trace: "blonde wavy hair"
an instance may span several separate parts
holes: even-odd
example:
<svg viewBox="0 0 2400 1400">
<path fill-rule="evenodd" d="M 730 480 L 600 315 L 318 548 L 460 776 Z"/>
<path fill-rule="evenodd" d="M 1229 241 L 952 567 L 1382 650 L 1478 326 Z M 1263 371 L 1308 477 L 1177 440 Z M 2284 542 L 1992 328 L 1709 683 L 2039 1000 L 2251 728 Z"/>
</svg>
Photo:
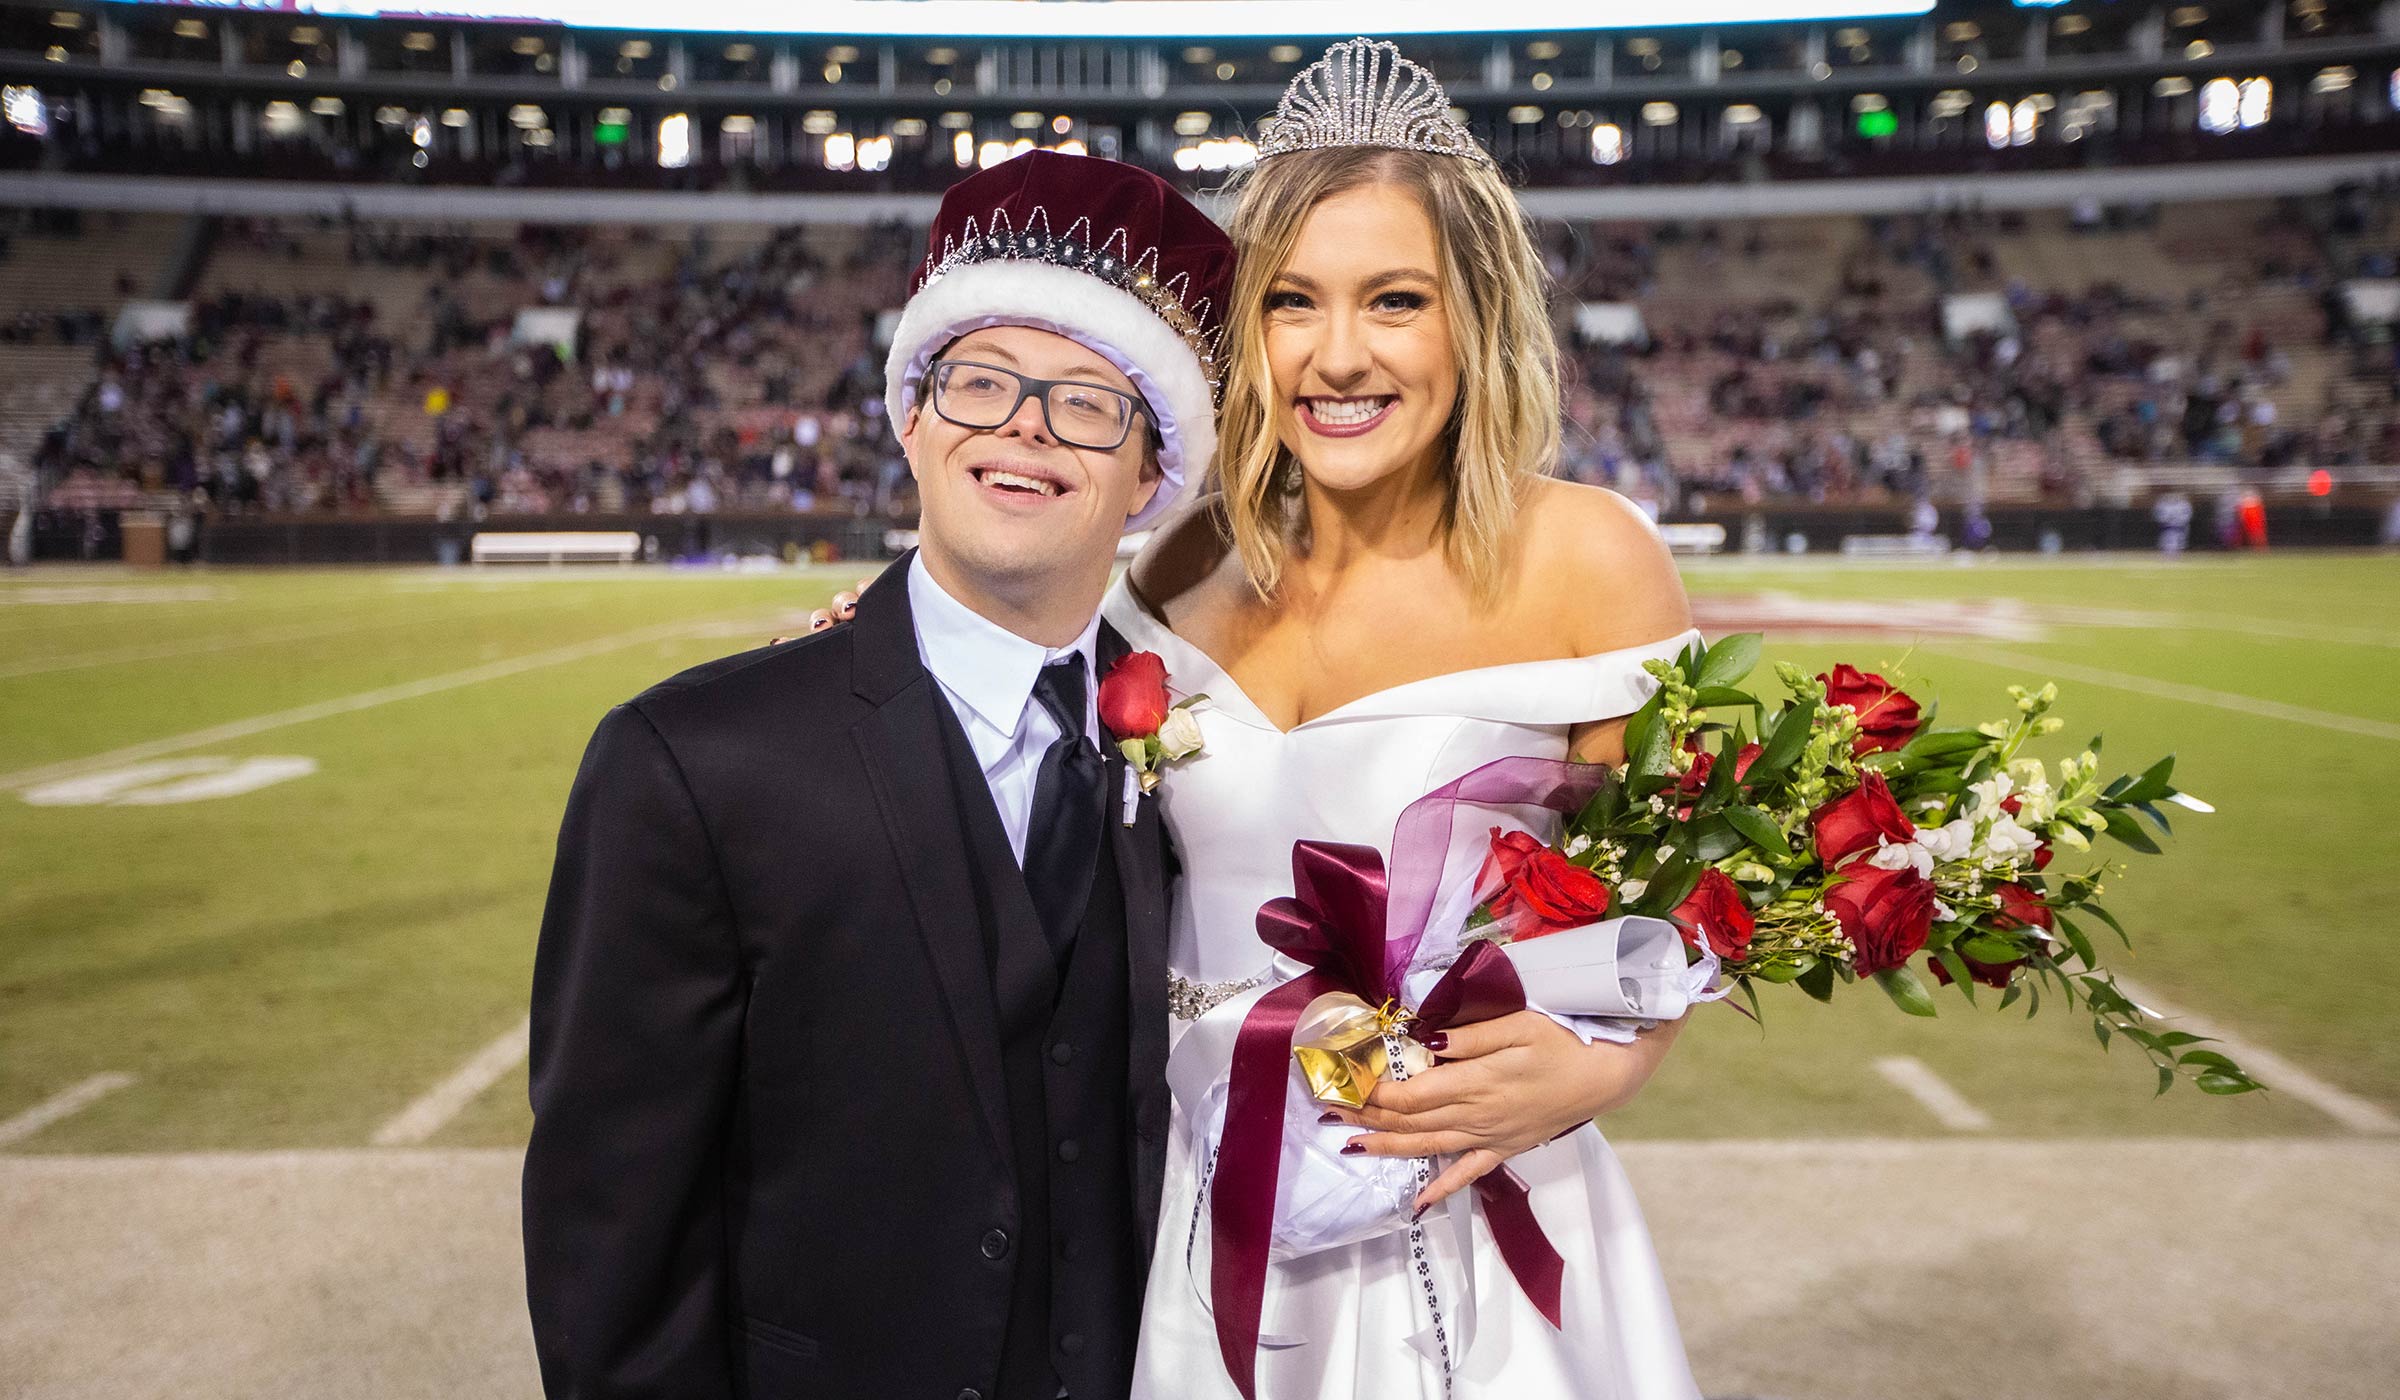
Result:
<svg viewBox="0 0 2400 1400">
<path fill-rule="evenodd" d="M 1223 525 L 1260 596 L 1271 596 L 1281 578 L 1288 549 L 1307 527 L 1298 504 L 1279 488 L 1293 457 L 1276 434 L 1278 396 L 1266 357 L 1266 301 L 1310 211 L 1329 197 L 1376 183 L 1395 184 L 1416 196 L 1435 228 L 1441 259 L 1439 272 L 1460 381 L 1459 400 L 1442 439 L 1451 465 L 1443 522 L 1446 553 L 1477 594 L 1488 596 L 1501 574 L 1502 554 L 1526 479 L 1552 471 L 1561 443 L 1558 353 L 1548 308 L 1548 279 L 1525 215 L 1493 167 L 1451 156 L 1360 146 L 1289 153 L 1256 164 L 1226 187 L 1238 196 L 1230 231 L 1239 256 L 1223 332 L 1226 373 L 1219 443 L 1208 481 L 1220 500 Z"/>
</svg>

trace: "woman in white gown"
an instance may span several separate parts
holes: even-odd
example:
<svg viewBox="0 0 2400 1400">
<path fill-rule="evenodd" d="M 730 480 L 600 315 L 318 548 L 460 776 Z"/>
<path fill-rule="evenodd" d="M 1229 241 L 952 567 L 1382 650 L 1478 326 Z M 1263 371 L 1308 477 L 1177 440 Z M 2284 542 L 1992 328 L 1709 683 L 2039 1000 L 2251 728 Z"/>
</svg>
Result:
<svg viewBox="0 0 2400 1400">
<path fill-rule="evenodd" d="M 1614 494 L 1547 479 L 1558 441 L 1558 382 L 1538 256 L 1511 194 L 1433 89 L 1390 48 L 1339 45 L 1316 86 L 1369 98 L 1310 112 L 1303 81 L 1242 188 L 1233 230 L 1243 257 L 1226 326 L 1227 388 L 1215 493 L 1154 543 L 1103 609 L 1132 645 L 1163 656 L 1174 691 L 1209 695 L 1195 713 L 1206 746 L 1166 771 L 1160 800 L 1181 858 L 1169 949 L 1179 1013 L 1234 1014 L 1270 958 L 1255 929 L 1258 906 L 1291 890 L 1291 843 L 1304 838 L 1388 847 L 1400 810 L 1430 789 L 1505 755 L 1621 761 L 1623 720 L 1651 691 L 1643 660 L 1671 657 L 1694 636 L 1679 578 L 1648 520 Z M 1463 1252 L 1449 1230 L 1396 1231 L 1269 1266 L 1254 1394 L 1271 1399 L 1487 1395 L 1516 1400 L 1683 1400 L 1696 1395 L 1647 1230 L 1619 1165 L 1592 1119 L 1630 1100 L 1657 1065 L 1679 1022 L 1616 1044 L 1531 1010 L 1449 1031 L 1442 1063 L 1318 1128 L 1364 1155 L 1437 1155 L 1442 1171 L 1418 1202 L 1427 1209 L 1503 1162 L 1529 1186 L 1532 1212 L 1565 1261 L 1562 1326 L 1554 1329 L 1515 1286 L 1477 1210 Z M 1158 1400 L 1234 1400 L 1210 1305 L 1201 1126 L 1188 1089 L 1224 1078 L 1178 1021 L 1177 1110 L 1133 1393 Z M 1433 1250 L 1436 1278 L 1474 1277 L 1472 1338 L 1455 1337 L 1461 1300 L 1425 1287 L 1411 1249 Z M 1424 1343 L 1444 1308 L 1442 1349 Z"/>
</svg>

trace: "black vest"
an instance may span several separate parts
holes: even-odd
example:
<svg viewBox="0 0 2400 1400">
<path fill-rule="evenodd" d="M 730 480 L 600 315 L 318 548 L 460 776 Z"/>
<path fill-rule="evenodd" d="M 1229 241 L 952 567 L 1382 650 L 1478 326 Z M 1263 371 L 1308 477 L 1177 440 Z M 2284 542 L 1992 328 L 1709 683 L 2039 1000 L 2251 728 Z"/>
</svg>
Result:
<svg viewBox="0 0 2400 1400">
<path fill-rule="evenodd" d="M 1018 1211 L 1012 1296 L 995 1400 L 1055 1400 L 1062 1387 L 1073 1400 L 1110 1400 L 1130 1390 L 1146 1254 L 1134 1207 L 1126 1085 L 1129 1053 L 1125 902 L 1109 831 L 1103 826 L 1098 868 L 1082 925 L 1061 974 L 964 732 L 945 725 L 952 780 L 957 788 L 1000 1029 Z M 1109 762 L 1103 796 L 1118 792 L 1122 765 Z"/>
</svg>

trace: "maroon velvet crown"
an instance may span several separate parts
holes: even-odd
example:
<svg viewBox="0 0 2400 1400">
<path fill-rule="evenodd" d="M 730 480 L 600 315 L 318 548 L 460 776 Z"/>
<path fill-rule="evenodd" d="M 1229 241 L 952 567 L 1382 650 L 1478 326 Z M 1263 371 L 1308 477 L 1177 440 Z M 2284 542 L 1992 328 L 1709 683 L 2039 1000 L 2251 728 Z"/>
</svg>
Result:
<svg viewBox="0 0 2400 1400">
<path fill-rule="evenodd" d="M 1236 255 L 1226 232 L 1163 179 L 1132 164 L 1036 149 L 963 179 L 946 191 L 910 294 L 950 267 L 1000 258 L 1028 258 L 1077 268 L 1139 296 L 1164 314 L 1161 295 L 1178 307 L 1197 333 L 1214 342 L 1231 284 Z"/>
</svg>

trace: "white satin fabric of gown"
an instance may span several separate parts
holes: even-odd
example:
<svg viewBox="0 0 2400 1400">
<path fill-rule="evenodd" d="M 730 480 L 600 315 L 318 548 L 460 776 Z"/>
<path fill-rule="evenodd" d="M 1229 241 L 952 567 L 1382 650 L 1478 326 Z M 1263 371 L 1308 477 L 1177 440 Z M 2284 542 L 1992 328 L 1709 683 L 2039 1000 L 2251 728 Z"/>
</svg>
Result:
<svg viewBox="0 0 2400 1400">
<path fill-rule="evenodd" d="M 1169 966 L 1194 982 L 1226 982 L 1258 975 L 1272 956 L 1255 934 L 1258 906 L 1291 890 L 1291 843 L 1309 838 L 1371 845 L 1387 853 L 1396 818 L 1413 799 L 1494 759 L 1510 756 L 1565 757 L 1571 725 L 1630 714 L 1656 687 L 1641 663 L 1674 657 L 1697 633 L 1597 656 L 1479 668 L 1405 684 L 1351 702 L 1287 732 L 1273 726 L 1218 665 L 1145 612 L 1120 580 L 1103 612 L 1134 648 L 1159 653 L 1175 693 L 1209 695 L 1196 714 L 1206 746 L 1168 769 L 1158 797 L 1183 867 L 1172 897 Z M 1533 1212 L 1566 1261 L 1562 1329 L 1553 1329 L 1523 1296 L 1500 1260 L 1479 1210 L 1472 1219 L 1476 1314 L 1471 1346 L 1457 1364 L 1454 1394 L 1524 1400 L 1694 1400 L 1697 1396 L 1654 1250 L 1630 1184 L 1599 1129 L 1589 1125 L 1510 1161 L 1530 1190 Z M 1408 1341 L 1429 1325 L 1405 1230 L 1270 1266 L 1261 1333 L 1293 1342 L 1257 1353 L 1260 1400 L 1442 1400 L 1441 1372 Z M 1206 1300 L 1206 1239 L 1186 1264 L 1200 1178 L 1185 1104 L 1175 1103 L 1156 1247 L 1144 1304 L 1134 1400 L 1240 1400 L 1222 1361 Z M 1462 1277 L 1450 1229 L 1427 1229 L 1439 1277 Z M 1456 841 L 1484 842 L 1488 825 L 1461 816 Z M 1178 1055 L 1197 1047 L 1174 1022 Z M 1188 1082 L 1193 1065 L 1179 1062 L 1173 1078 Z"/>
</svg>

